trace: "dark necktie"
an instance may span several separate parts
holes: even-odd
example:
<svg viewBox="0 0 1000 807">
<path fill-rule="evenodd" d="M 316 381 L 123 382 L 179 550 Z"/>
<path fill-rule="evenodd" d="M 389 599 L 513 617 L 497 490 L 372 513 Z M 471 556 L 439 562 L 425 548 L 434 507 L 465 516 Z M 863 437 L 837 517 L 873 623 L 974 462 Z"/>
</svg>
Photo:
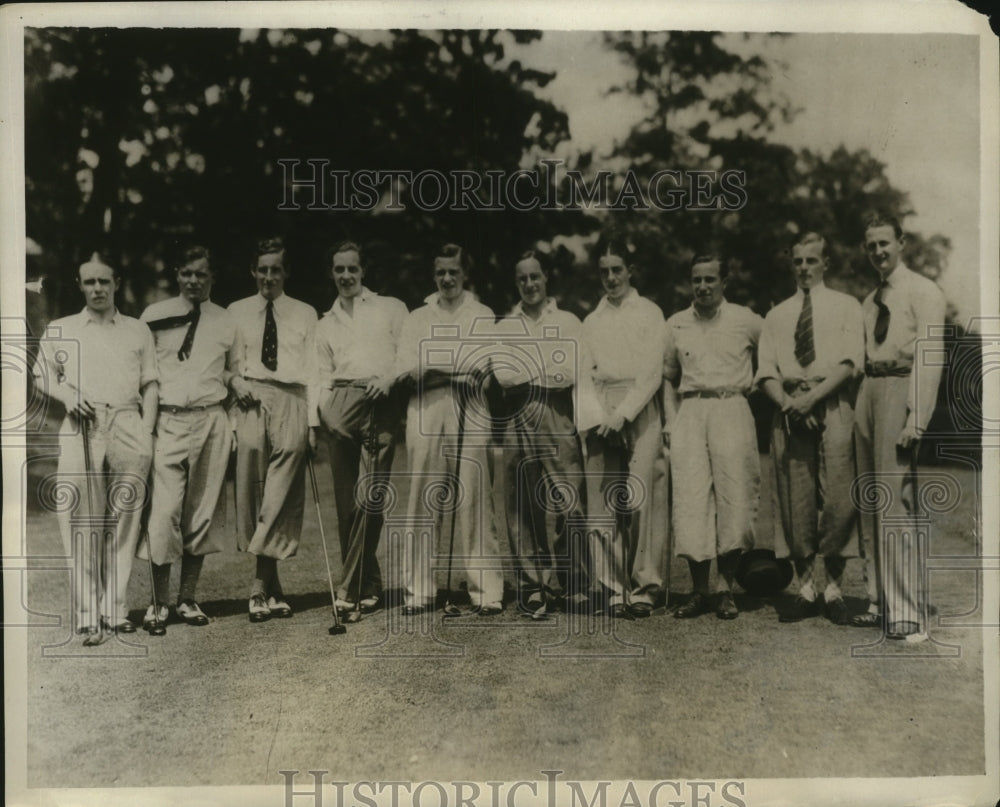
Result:
<svg viewBox="0 0 1000 807">
<path fill-rule="evenodd" d="M 810 290 L 808 288 L 803 290 L 803 301 L 801 311 L 795 328 L 795 357 L 799 364 L 804 368 L 811 364 L 815 359 L 815 354 L 812 310 Z"/>
<path fill-rule="evenodd" d="M 200 319 L 200 301 L 194 301 L 192 310 L 189 315 L 190 323 L 184 339 L 178 353 L 178 359 L 185 362 L 190 356 L 195 335 L 196 330 Z"/>
<path fill-rule="evenodd" d="M 890 318 L 890 310 L 883 302 L 883 294 L 888 282 L 882 279 L 874 297 L 874 303 L 878 310 L 877 316 L 874 329 L 874 337 L 876 344 L 881 344 L 885 341 L 888 330 Z"/>
<path fill-rule="evenodd" d="M 277 366 L 278 338 L 276 323 L 274 316 L 274 309 L 273 300 L 268 300 L 267 302 L 262 344 L 261 360 L 266 369 L 276 372 Z"/>
</svg>

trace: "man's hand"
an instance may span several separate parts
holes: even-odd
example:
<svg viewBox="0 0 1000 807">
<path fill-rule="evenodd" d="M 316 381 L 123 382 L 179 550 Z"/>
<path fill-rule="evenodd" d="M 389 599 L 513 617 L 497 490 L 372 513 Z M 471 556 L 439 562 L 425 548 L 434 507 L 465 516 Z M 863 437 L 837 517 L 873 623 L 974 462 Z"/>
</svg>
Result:
<svg viewBox="0 0 1000 807">
<path fill-rule="evenodd" d="M 393 382 L 391 378 L 387 377 L 385 378 L 373 378 L 367 384 L 364 391 L 364 396 L 366 400 L 375 401 L 387 396 L 391 388 Z"/>
<path fill-rule="evenodd" d="M 796 397 L 786 397 L 784 405 L 782 407 L 782 412 L 797 420 L 804 421 L 815 407 L 817 402 L 810 393 L 806 392 Z"/>
<path fill-rule="evenodd" d="M 923 430 L 917 428 L 915 424 L 908 420 L 901 431 L 897 439 L 896 443 L 898 447 L 905 450 L 915 448 L 917 443 L 922 438 Z"/>
<path fill-rule="evenodd" d="M 247 409 L 258 403 L 258 399 L 254 395 L 248 382 L 243 378 L 239 376 L 234 376 L 231 381 L 230 386 L 238 404 L 244 409 Z"/>
<path fill-rule="evenodd" d="M 92 404 L 84 398 L 81 397 L 70 400 L 64 401 L 68 414 L 72 415 L 79 419 L 94 420 L 96 417 L 96 411 Z"/>
</svg>

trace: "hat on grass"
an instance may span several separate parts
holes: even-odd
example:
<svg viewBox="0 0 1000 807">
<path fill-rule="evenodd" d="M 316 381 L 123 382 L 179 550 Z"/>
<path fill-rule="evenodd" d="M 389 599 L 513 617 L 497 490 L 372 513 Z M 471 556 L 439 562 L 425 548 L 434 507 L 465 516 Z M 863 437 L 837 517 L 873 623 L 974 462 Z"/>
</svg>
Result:
<svg viewBox="0 0 1000 807">
<path fill-rule="evenodd" d="M 762 597 L 778 594 L 789 585 L 793 577 L 793 569 L 791 561 L 787 558 L 776 558 L 774 551 L 770 549 L 759 549 L 755 548 L 744 553 L 739 559 L 735 575 L 737 583 L 749 594 Z"/>
</svg>

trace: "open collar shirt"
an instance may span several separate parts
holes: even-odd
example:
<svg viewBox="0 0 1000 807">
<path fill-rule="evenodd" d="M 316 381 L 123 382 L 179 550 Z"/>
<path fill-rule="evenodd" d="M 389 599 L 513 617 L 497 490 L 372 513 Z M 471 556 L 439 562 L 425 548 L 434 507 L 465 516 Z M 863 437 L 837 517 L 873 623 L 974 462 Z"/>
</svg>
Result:
<svg viewBox="0 0 1000 807">
<path fill-rule="evenodd" d="M 502 386 L 509 387 L 528 383 L 551 389 L 564 389 L 575 385 L 579 361 L 580 320 L 570 312 L 560 309 L 553 298 L 548 298 L 537 320 L 525 313 L 522 303 L 517 303 L 508 316 L 497 321 L 495 328 L 500 337 L 493 362 L 494 375 Z"/>
<path fill-rule="evenodd" d="M 634 420 L 660 388 L 663 351 L 663 314 L 658 305 L 640 295 L 633 287 L 619 305 L 611 304 L 605 295 L 583 322 L 581 330 L 581 391 L 586 402 L 592 399 L 584 385 L 628 385 L 628 390 L 615 411 L 629 421 Z M 581 424 L 581 429 L 592 425 L 587 417 Z"/>
<path fill-rule="evenodd" d="M 816 380 L 827 378 L 840 364 L 850 364 L 856 376 L 862 372 L 864 361 L 864 331 L 861 306 L 854 297 L 828 288 L 822 282 L 810 289 L 815 357 L 814 361 L 804 368 L 795 357 L 795 333 L 805 297 L 802 289 L 770 310 L 765 318 L 758 351 L 758 367 L 755 384 L 771 378 L 781 381 Z"/>
<path fill-rule="evenodd" d="M 81 312 L 51 322 L 41 342 L 40 359 L 47 389 L 56 389 L 56 385 L 65 384 L 78 391 L 83 398 L 94 404 L 106 404 L 113 407 L 140 405 L 142 388 L 159 379 L 152 333 L 145 324 L 116 310 L 110 318 L 102 322 L 85 307 Z"/>
<path fill-rule="evenodd" d="M 235 363 L 238 340 L 235 320 L 227 310 L 209 300 L 200 303 L 200 313 L 189 357 L 183 362 L 177 357 L 191 323 L 155 331 L 153 335 L 160 377 L 159 400 L 161 404 L 180 407 L 204 406 L 222 402 L 226 398 L 228 381 Z M 141 320 L 147 323 L 166 318 L 185 315 L 192 310 L 192 303 L 182 295 L 150 305 L 142 314 Z"/>
<path fill-rule="evenodd" d="M 318 370 L 321 387 L 328 387 L 336 380 L 357 380 L 386 377 L 392 373 L 396 362 L 396 355 L 404 321 L 408 313 L 405 305 L 398 299 L 381 296 L 364 287 L 353 299 L 353 316 L 347 312 L 339 295 L 318 323 L 316 330 L 316 345 Z"/>
<path fill-rule="evenodd" d="M 489 347 L 493 344 L 495 315 L 491 309 L 478 301 L 470 291 L 466 290 L 458 307 L 451 312 L 440 305 L 438 292 L 426 297 L 426 304 L 409 313 L 404 321 L 398 347 L 395 376 L 398 376 L 418 370 L 422 373 L 431 368 L 458 375 L 476 369 L 481 370 L 488 366 Z"/>
<path fill-rule="evenodd" d="M 663 354 L 663 377 L 673 382 L 679 381 L 678 389 L 681 394 L 698 390 L 727 391 L 746 394 L 750 389 L 753 379 L 753 355 L 761 335 L 763 319 L 748 308 L 724 300 L 711 318 L 705 318 L 699 315 L 693 305 L 672 315 L 666 322 L 666 348 Z"/>
</svg>

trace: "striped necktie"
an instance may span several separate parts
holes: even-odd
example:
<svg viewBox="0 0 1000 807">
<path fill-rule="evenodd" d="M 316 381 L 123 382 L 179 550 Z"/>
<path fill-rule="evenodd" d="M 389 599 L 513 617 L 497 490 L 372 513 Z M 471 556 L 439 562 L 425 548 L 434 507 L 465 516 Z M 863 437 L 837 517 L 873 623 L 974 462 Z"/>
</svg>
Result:
<svg viewBox="0 0 1000 807">
<path fill-rule="evenodd" d="M 815 361 L 815 354 L 811 297 L 810 291 L 807 287 L 803 292 L 803 301 L 801 311 L 795 329 L 795 358 L 803 369 Z"/>
<path fill-rule="evenodd" d="M 276 371 L 277 367 L 278 343 L 278 337 L 276 323 L 274 315 L 274 305 L 273 300 L 267 300 L 265 322 L 262 341 L 261 362 L 269 371 Z"/>
</svg>

